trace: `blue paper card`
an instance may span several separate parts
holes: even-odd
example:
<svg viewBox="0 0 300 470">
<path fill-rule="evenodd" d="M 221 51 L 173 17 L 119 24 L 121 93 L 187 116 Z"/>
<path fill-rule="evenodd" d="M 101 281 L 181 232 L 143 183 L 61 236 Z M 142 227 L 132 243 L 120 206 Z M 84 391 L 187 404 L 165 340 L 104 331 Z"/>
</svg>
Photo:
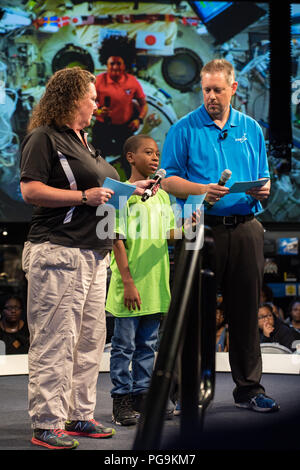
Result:
<svg viewBox="0 0 300 470">
<path fill-rule="evenodd" d="M 107 177 L 103 183 L 103 187 L 113 189 L 114 193 L 107 203 L 115 207 L 115 209 L 120 210 L 124 207 L 129 197 L 132 195 L 137 186 L 129 184 L 120 182 L 111 178 Z"/>
<path fill-rule="evenodd" d="M 200 208 L 203 203 L 206 196 L 206 193 L 199 195 L 189 195 L 184 205 L 183 210 L 183 216 L 185 219 L 191 217 L 191 216 L 196 210 Z"/>
<path fill-rule="evenodd" d="M 232 185 L 229 189 L 229 192 L 232 193 L 236 193 L 245 192 L 251 189 L 251 188 L 263 186 L 268 180 L 269 182 L 269 178 L 265 178 L 260 180 L 243 182 L 237 182 Z"/>
</svg>

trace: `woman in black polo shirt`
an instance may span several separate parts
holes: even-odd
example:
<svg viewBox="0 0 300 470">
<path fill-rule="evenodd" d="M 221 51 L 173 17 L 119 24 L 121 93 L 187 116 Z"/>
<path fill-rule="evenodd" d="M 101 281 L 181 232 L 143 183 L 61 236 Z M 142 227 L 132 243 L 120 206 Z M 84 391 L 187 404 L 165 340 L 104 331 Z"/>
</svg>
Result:
<svg viewBox="0 0 300 470">
<path fill-rule="evenodd" d="M 43 96 L 35 108 L 29 126 L 29 132 L 22 143 L 21 156 L 21 189 L 24 201 L 34 206 L 31 227 L 23 252 L 23 268 L 28 278 L 28 324 L 30 332 L 29 371 L 29 414 L 32 420 L 33 434 L 32 443 L 50 448 L 75 448 L 79 443 L 68 435 L 82 435 L 96 438 L 111 437 L 114 433 L 113 429 L 104 427 L 94 420 L 97 381 L 100 361 L 106 339 L 105 303 L 108 256 L 113 244 L 108 233 L 100 233 L 96 230 L 98 222 L 106 216 L 104 210 L 100 216 L 96 208 L 108 202 L 114 191 L 102 186 L 106 177 L 119 179 L 116 170 L 97 154 L 87 141 L 87 134 L 82 130 L 89 125 L 96 106 L 95 78 L 90 72 L 75 67 L 58 71 L 50 78 Z M 149 181 L 138 182 L 136 194 L 142 194 Z"/>
</svg>

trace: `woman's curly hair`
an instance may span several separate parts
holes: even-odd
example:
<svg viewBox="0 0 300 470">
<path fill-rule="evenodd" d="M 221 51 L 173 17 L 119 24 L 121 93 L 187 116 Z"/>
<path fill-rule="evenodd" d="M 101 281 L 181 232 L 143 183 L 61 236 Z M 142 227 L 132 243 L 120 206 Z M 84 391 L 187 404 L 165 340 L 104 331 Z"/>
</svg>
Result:
<svg viewBox="0 0 300 470">
<path fill-rule="evenodd" d="M 136 57 L 135 40 L 130 38 L 126 36 L 117 36 L 111 36 L 103 39 L 100 50 L 99 57 L 100 63 L 104 65 L 106 64 L 109 58 L 113 56 L 120 57 L 123 59 L 127 70 L 131 69 Z"/>
<path fill-rule="evenodd" d="M 52 75 L 47 83 L 45 92 L 39 102 L 34 108 L 28 127 L 28 132 L 37 127 L 45 125 L 56 125 L 60 126 L 65 125 L 72 120 L 77 108 L 77 101 L 83 98 L 89 90 L 90 83 L 95 83 L 95 76 L 88 71 L 77 67 L 60 69 Z"/>
</svg>

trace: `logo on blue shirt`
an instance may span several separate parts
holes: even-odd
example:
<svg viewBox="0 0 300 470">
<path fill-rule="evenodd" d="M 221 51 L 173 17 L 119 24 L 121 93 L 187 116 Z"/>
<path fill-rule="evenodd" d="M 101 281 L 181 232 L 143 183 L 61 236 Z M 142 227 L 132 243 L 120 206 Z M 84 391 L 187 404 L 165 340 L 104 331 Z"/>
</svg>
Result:
<svg viewBox="0 0 300 470">
<path fill-rule="evenodd" d="M 238 141 L 242 143 L 246 141 L 247 140 L 246 133 L 244 133 L 244 135 L 240 138 L 235 138 L 235 141 Z"/>
</svg>

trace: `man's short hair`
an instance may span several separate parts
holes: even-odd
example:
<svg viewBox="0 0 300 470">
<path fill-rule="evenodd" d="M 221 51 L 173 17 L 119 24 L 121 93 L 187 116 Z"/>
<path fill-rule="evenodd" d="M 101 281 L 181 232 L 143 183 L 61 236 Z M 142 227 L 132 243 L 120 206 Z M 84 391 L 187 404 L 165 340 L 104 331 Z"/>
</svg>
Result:
<svg viewBox="0 0 300 470">
<path fill-rule="evenodd" d="M 228 83 L 230 86 L 235 80 L 235 74 L 233 65 L 231 63 L 224 59 L 214 59 L 204 65 L 200 73 L 200 77 L 202 81 L 202 79 L 204 74 L 208 73 L 210 74 L 218 72 L 223 72 Z"/>
</svg>

